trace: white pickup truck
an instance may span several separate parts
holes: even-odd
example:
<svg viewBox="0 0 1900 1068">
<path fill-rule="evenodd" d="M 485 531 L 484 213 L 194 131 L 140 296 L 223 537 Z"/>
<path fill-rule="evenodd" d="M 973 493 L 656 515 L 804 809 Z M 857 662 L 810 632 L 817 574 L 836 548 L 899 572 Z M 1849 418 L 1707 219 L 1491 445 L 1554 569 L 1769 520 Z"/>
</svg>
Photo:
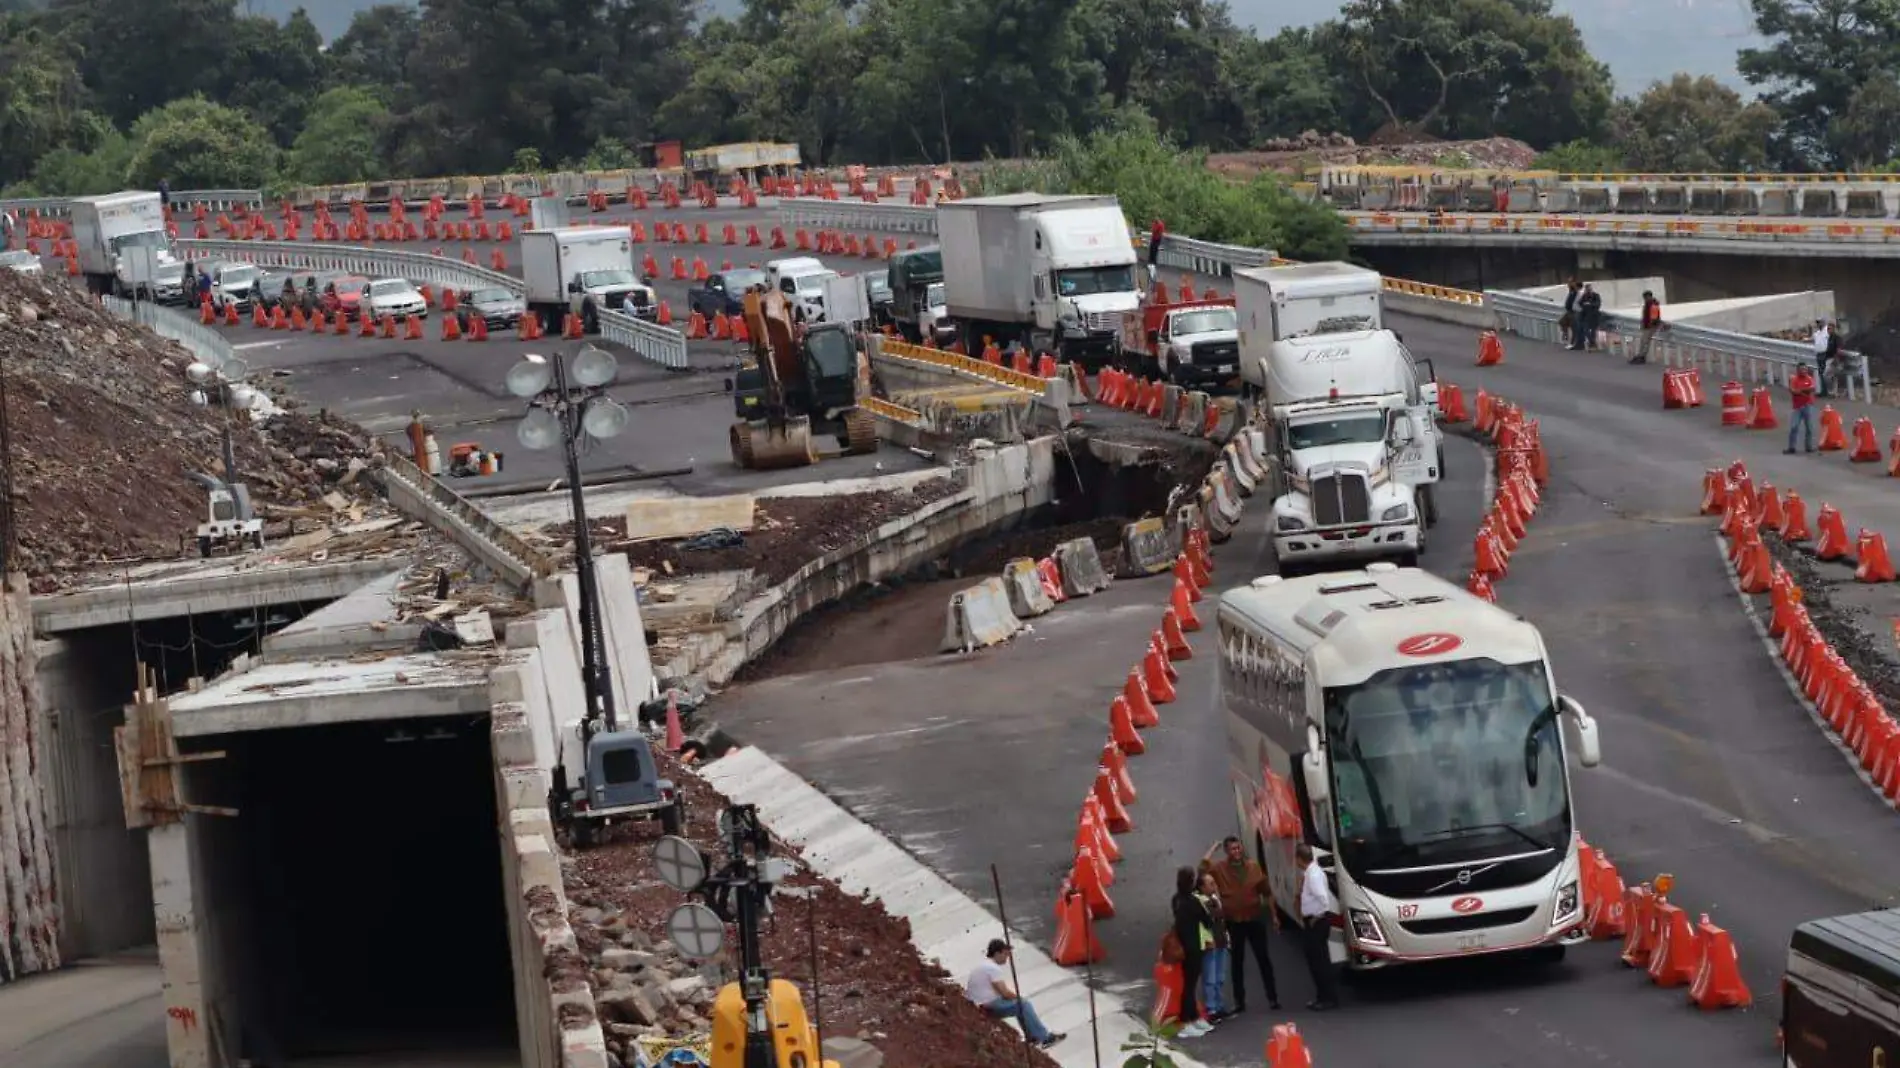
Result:
<svg viewBox="0 0 1900 1068">
<path fill-rule="evenodd" d="M 1156 375 L 1183 387 L 1223 384 L 1236 378 L 1239 372 L 1238 319 L 1233 299 L 1151 304 L 1123 313 L 1116 348 L 1116 362 L 1129 371 Z"/>
</svg>

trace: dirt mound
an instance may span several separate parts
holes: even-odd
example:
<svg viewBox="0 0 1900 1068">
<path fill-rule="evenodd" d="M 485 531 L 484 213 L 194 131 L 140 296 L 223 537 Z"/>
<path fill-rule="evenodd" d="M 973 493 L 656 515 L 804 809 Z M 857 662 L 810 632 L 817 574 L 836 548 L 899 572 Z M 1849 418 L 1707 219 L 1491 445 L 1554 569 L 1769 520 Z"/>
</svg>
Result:
<svg viewBox="0 0 1900 1068">
<path fill-rule="evenodd" d="M 1360 165 L 1430 167 L 1445 170 L 1481 170 L 1515 172 L 1529 169 L 1538 152 L 1524 142 L 1502 137 L 1468 141 L 1435 141 L 1422 139 L 1415 133 L 1380 132 L 1386 137 L 1407 139 L 1397 143 L 1358 144 L 1336 135 L 1303 135 L 1293 144 L 1275 140 L 1256 151 L 1212 154 L 1208 159 L 1209 168 L 1229 177 L 1243 179 L 1268 171 L 1299 176 L 1319 167 Z"/>
<path fill-rule="evenodd" d="M 189 472 L 221 473 L 220 429 L 226 410 L 194 405 L 183 371 L 194 360 L 186 350 L 145 330 L 113 318 L 76 287 L 0 270 L 0 374 L 4 375 L 6 427 L 9 439 L 15 554 L 10 566 L 28 573 L 40 593 L 60 585 L 54 576 L 104 564 L 180 556 L 206 511 L 205 491 L 188 477 Z M 368 454 L 370 436 L 334 418 L 284 413 L 259 426 L 233 420 L 235 453 L 255 502 L 294 504 L 318 499 L 347 469 L 347 457 Z"/>
</svg>

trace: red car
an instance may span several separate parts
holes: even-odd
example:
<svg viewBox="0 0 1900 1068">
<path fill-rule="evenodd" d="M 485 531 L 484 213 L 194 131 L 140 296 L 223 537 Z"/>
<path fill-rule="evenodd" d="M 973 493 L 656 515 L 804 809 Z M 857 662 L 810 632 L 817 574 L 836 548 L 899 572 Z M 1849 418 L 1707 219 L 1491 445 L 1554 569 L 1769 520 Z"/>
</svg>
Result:
<svg viewBox="0 0 1900 1068">
<path fill-rule="evenodd" d="M 326 313 L 333 314 L 339 310 L 354 314 L 367 292 L 371 279 L 362 276 L 348 275 L 336 279 L 325 286 L 322 299 L 322 308 Z"/>
</svg>

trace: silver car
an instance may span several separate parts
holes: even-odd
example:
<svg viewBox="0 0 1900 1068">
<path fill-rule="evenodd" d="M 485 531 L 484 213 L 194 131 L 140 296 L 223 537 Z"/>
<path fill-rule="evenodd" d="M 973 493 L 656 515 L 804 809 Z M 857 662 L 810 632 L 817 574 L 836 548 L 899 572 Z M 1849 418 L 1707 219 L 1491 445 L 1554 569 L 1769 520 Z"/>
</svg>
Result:
<svg viewBox="0 0 1900 1068">
<path fill-rule="evenodd" d="M 24 274 L 38 275 L 43 273 L 43 265 L 35 254 L 27 250 L 13 250 L 9 251 L 0 251 L 0 268 L 7 268 Z"/>
</svg>

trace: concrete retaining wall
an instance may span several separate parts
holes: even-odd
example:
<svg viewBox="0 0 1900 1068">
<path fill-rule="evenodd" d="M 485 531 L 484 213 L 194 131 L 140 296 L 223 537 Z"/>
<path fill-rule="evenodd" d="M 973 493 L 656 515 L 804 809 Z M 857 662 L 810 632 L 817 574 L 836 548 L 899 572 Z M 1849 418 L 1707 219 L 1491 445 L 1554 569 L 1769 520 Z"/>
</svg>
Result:
<svg viewBox="0 0 1900 1068">
<path fill-rule="evenodd" d="M 9 575 L 0 594 L 0 981 L 53 969 L 61 965 L 59 908 L 51 843 L 45 816 L 36 738 L 42 724 L 32 614 L 24 575 Z"/>
<path fill-rule="evenodd" d="M 498 828 L 514 978 L 521 1068 L 607 1068 L 609 1061 L 583 959 L 569 921 L 557 845 L 547 806 L 549 775 L 540 765 L 535 734 L 528 722 L 528 704 L 515 695 L 545 692 L 550 688 L 538 656 L 499 668 L 491 675 L 493 752 L 496 776 Z"/>
<path fill-rule="evenodd" d="M 657 694 L 654 671 L 645 638 L 645 628 L 627 557 L 616 553 L 596 557 L 595 570 L 603 619 L 603 627 L 617 708 L 625 712 Z M 581 646 L 579 581 L 576 574 L 571 572 L 535 582 L 535 600 L 539 609 L 564 608 L 569 631 L 569 641 L 577 656 Z"/>
</svg>

